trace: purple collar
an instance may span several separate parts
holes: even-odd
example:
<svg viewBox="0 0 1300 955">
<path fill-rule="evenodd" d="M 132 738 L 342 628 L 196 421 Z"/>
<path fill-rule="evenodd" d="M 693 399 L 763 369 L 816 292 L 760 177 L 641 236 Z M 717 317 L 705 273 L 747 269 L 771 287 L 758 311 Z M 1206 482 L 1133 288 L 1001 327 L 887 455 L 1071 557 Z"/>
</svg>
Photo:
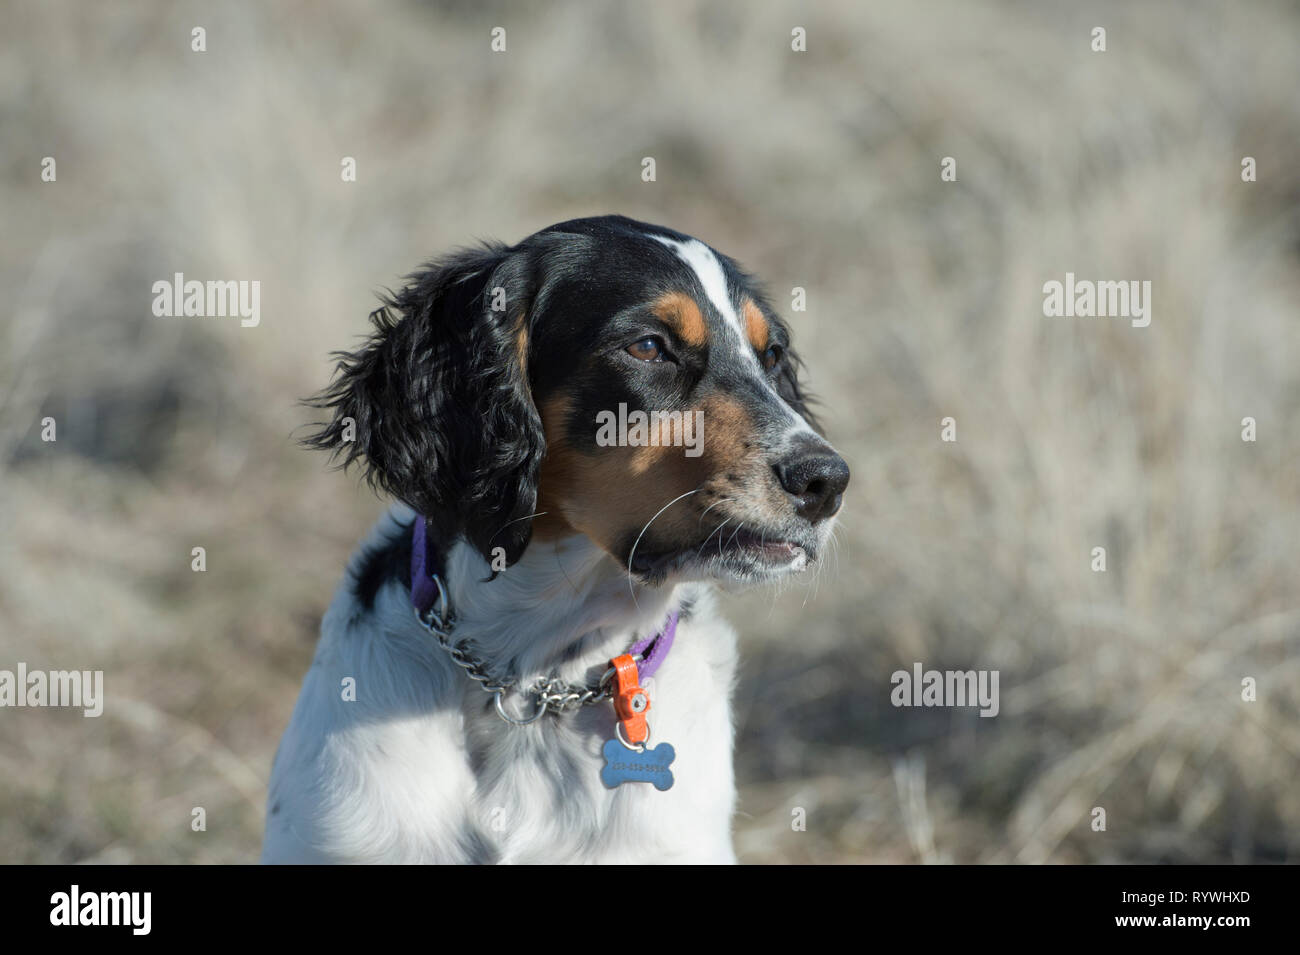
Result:
<svg viewBox="0 0 1300 955">
<path fill-rule="evenodd" d="M 437 565 L 437 556 L 429 544 L 425 519 L 419 515 L 414 522 L 411 564 L 411 590 L 412 604 L 421 619 L 433 608 L 440 595 L 440 589 L 436 579 L 442 570 Z M 637 674 L 642 681 L 651 677 L 662 664 L 673 644 L 680 613 L 675 609 L 669 614 L 664 626 L 657 634 L 637 641 L 627 652 L 640 658 Z"/>
<path fill-rule="evenodd" d="M 424 616 L 433 607 L 439 596 L 439 590 L 434 578 L 442 571 L 430 558 L 427 534 L 427 521 L 421 516 L 417 515 L 414 524 L 410 573 L 412 604 L 419 615 Z"/>
<path fill-rule="evenodd" d="M 653 675 L 663 662 L 672 646 L 679 618 L 679 612 L 675 610 L 670 613 L 662 630 L 654 636 L 645 638 L 634 643 L 627 653 L 641 658 L 638 668 L 638 677 L 642 683 Z"/>
</svg>

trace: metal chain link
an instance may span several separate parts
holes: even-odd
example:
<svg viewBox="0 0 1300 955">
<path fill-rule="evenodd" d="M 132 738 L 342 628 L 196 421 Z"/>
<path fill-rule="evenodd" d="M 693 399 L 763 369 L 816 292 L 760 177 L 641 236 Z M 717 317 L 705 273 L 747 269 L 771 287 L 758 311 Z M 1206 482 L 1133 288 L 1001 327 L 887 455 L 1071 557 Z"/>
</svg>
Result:
<svg viewBox="0 0 1300 955">
<path fill-rule="evenodd" d="M 514 679 L 499 679 L 493 675 L 488 661 L 474 655 L 469 643 L 454 643 L 451 638 L 456 619 L 448 607 L 447 592 L 439 576 L 435 575 L 431 578 L 438 589 L 438 601 L 423 613 L 415 609 L 416 620 L 434 636 L 439 645 L 460 668 L 485 691 L 495 695 L 498 715 L 508 722 L 523 725 L 533 722 L 548 711 L 565 712 L 601 702 L 612 697 L 611 681 L 615 672 L 613 668 L 608 669 L 594 686 L 577 686 L 553 677 L 539 679 L 526 693 L 537 707 L 533 717 L 518 719 L 508 716 L 502 707 L 502 696 L 518 687 Z M 633 658 L 640 662 L 641 656 L 637 655 Z"/>
</svg>

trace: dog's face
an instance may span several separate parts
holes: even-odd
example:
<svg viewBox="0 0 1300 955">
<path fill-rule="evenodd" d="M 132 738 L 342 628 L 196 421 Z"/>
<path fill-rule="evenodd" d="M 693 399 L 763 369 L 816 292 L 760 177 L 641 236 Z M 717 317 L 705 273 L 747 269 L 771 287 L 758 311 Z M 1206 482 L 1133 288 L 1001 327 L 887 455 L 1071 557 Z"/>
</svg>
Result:
<svg viewBox="0 0 1300 955">
<path fill-rule="evenodd" d="M 430 266 L 373 316 L 378 331 L 360 351 L 342 356 L 336 381 L 318 401 L 335 415 L 309 442 L 341 453 L 346 463 L 364 455 L 371 479 L 427 517 L 441 536 L 464 535 L 487 557 L 516 561 L 531 540 L 584 533 L 634 575 L 650 583 L 689 577 L 760 581 L 802 569 L 821 555 L 848 481 L 848 467 L 810 424 L 786 327 L 735 263 L 688 236 L 619 217 L 603 217 L 556 224 L 513 247 L 491 246 Z M 348 417 L 354 420 L 356 441 L 342 444 Z"/>
</svg>

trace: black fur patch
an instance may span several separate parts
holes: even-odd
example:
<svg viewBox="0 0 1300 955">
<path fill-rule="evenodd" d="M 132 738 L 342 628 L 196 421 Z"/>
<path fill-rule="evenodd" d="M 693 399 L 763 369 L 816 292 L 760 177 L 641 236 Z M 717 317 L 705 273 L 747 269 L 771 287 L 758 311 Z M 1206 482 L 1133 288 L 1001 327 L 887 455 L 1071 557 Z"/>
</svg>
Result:
<svg viewBox="0 0 1300 955">
<path fill-rule="evenodd" d="M 304 444 L 329 451 L 344 467 L 361 461 L 368 481 L 424 515 L 440 540 L 464 536 L 490 561 L 494 547 L 503 547 L 508 564 L 518 560 L 530 536 L 543 443 L 541 423 L 530 395 L 517 341 L 533 294 L 528 257 L 509 254 L 503 245 L 491 245 L 453 255 L 409 276 L 410 283 L 371 315 L 375 332 L 360 349 L 340 354 L 333 384 L 309 403 L 334 412 L 331 420 L 305 439 Z"/>
<path fill-rule="evenodd" d="M 385 583 L 394 579 L 401 580 L 406 588 L 410 590 L 410 568 L 412 553 L 412 538 L 410 525 L 406 525 L 404 533 L 364 552 L 352 582 L 352 590 L 357 599 L 366 610 L 372 609 L 377 594 Z"/>
</svg>

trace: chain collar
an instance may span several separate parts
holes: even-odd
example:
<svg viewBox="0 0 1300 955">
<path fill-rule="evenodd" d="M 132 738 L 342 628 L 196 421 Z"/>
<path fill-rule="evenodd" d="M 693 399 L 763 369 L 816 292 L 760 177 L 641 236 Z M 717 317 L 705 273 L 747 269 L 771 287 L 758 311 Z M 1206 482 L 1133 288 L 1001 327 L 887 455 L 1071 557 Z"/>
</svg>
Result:
<svg viewBox="0 0 1300 955">
<path fill-rule="evenodd" d="M 560 713 L 599 703 L 611 698 L 613 694 L 611 684 L 616 672 L 612 666 L 592 685 L 582 686 L 569 683 L 554 677 L 542 678 L 522 692 L 529 697 L 535 708 L 533 715 L 520 719 L 510 716 L 503 707 L 503 695 L 517 689 L 517 679 L 494 677 L 488 661 L 474 654 L 472 644 L 468 642 L 455 643 L 451 637 L 455 626 L 455 615 L 450 611 L 446 588 L 440 575 L 434 574 L 429 578 L 437 590 L 437 599 L 424 613 L 414 607 L 416 620 L 435 637 L 439 645 L 460 668 L 485 691 L 494 695 L 496 711 L 503 720 L 515 725 L 528 725 L 539 719 L 549 710 Z M 632 658 L 640 664 L 646 653 L 634 653 Z M 676 628 L 676 614 L 670 618 L 670 626 Z"/>
<path fill-rule="evenodd" d="M 413 528 L 411 576 L 412 605 L 416 618 L 437 640 L 438 644 L 461 669 L 485 691 L 494 695 L 496 711 L 503 720 L 515 725 L 528 725 L 541 718 L 548 710 L 563 713 L 612 699 L 615 670 L 611 665 L 593 685 L 575 685 L 552 677 L 539 679 L 526 689 L 519 690 L 516 678 L 495 676 L 488 661 L 476 654 L 471 643 L 454 641 L 452 637 L 456 622 L 442 576 L 436 568 L 437 555 L 428 541 L 426 521 L 418 515 Z M 643 675 L 647 677 L 658 667 L 673 642 L 679 613 L 672 612 L 663 630 L 654 637 L 637 642 L 628 652 L 638 664 L 646 660 Z M 525 694 L 533 703 L 534 713 L 522 719 L 514 718 L 504 710 L 503 697 L 513 690 Z"/>
</svg>

